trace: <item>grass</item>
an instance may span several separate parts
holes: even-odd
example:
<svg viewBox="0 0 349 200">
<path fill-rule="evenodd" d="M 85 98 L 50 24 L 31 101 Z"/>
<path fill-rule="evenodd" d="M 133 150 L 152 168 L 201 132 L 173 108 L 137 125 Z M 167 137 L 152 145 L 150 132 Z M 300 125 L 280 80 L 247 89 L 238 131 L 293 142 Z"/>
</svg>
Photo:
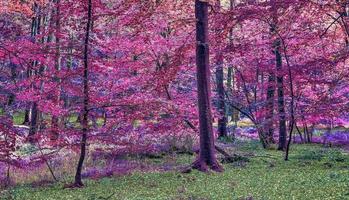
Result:
<svg viewBox="0 0 349 200">
<path fill-rule="evenodd" d="M 257 142 L 236 141 L 234 151 L 244 155 L 250 155 L 250 162 L 241 162 L 224 164 L 225 172 L 221 173 L 203 173 L 195 171 L 185 175 L 175 171 L 165 172 L 154 171 L 145 173 L 138 171 L 128 175 L 93 180 L 85 179 L 86 187 L 82 189 L 62 189 L 64 183 L 60 183 L 50 186 L 34 188 L 29 185 L 20 185 L 2 193 L 3 199 L 28 200 L 100 200 L 104 199 L 127 200 L 196 200 L 254 199 L 266 200 L 271 199 L 300 199 L 305 200 L 336 199 L 341 200 L 349 199 L 349 155 L 343 153 L 337 149 L 330 149 L 315 145 L 297 145 L 293 146 L 290 157 L 290 161 L 286 162 L 282 160 L 282 153 L 270 150 L 263 150 Z M 182 154 L 176 156 L 177 165 L 186 164 L 193 160 L 193 156 Z M 147 162 L 152 162 L 156 164 L 164 164 L 169 157 L 151 159 L 147 157 Z"/>
<path fill-rule="evenodd" d="M 13 123 L 16 125 L 20 125 L 24 122 L 25 116 L 25 112 L 23 111 L 21 112 L 15 112 L 13 115 Z M 78 115 L 76 114 L 74 114 L 68 117 L 68 122 L 74 125 L 75 128 L 79 128 L 81 126 L 79 122 L 78 121 Z M 96 121 L 97 126 L 100 127 L 104 124 L 104 119 L 102 118 L 97 118 Z M 47 115 L 44 115 L 44 119 L 46 119 L 49 123 L 51 119 L 51 116 Z M 0 115 L 2 115 L 4 114 L 2 109 L 0 109 Z M 91 121 L 89 121 L 89 124 L 91 125 L 94 123 Z"/>
<path fill-rule="evenodd" d="M 13 114 L 13 123 L 16 125 L 21 125 L 23 123 L 25 116 L 25 112 L 17 112 Z"/>
<path fill-rule="evenodd" d="M 13 123 L 16 125 L 21 125 L 23 122 L 25 117 L 25 113 L 23 112 L 15 112 L 13 115 Z M 0 109 L 0 116 L 4 115 L 5 113 L 3 109 L 1 107 Z"/>
</svg>

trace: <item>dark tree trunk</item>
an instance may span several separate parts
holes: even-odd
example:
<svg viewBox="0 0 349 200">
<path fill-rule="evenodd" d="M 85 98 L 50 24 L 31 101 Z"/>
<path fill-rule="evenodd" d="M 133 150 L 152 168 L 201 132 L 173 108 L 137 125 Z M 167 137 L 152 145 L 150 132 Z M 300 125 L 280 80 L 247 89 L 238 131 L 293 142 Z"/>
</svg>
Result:
<svg viewBox="0 0 349 200">
<path fill-rule="evenodd" d="M 217 59 L 216 79 L 217 84 L 218 102 L 218 110 L 219 114 L 218 123 L 218 132 L 219 138 L 222 138 L 227 137 L 227 120 L 226 115 L 225 96 L 224 81 L 223 62 L 223 58 L 220 54 Z"/>
<path fill-rule="evenodd" d="M 304 143 L 304 140 L 301 132 L 299 128 L 295 122 L 295 127 L 299 135 L 301 142 L 302 143 Z"/>
<path fill-rule="evenodd" d="M 267 114 L 265 122 L 265 127 L 266 127 L 264 131 L 265 131 L 266 138 L 265 139 L 265 147 L 268 148 L 270 147 L 270 144 L 275 142 L 274 139 L 274 125 L 273 121 L 274 115 L 274 106 L 275 86 L 275 75 L 274 73 L 270 73 L 268 79 L 267 98 L 267 106 L 266 104 L 267 110 Z"/>
<path fill-rule="evenodd" d="M 219 138 L 223 138 L 227 137 L 227 119 L 226 115 L 225 94 L 224 81 L 223 56 L 221 51 L 220 49 L 216 56 L 216 77 L 217 93 L 218 99 L 217 106 L 219 115 L 218 118 L 218 136 Z M 220 10 L 221 6 L 220 0 L 216 0 L 216 6 L 218 11 Z M 219 31 L 217 30 L 215 35 L 219 35 Z"/>
<path fill-rule="evenodd" d="M 212 123 L 212 118 L 210 96 L 210 80 L 209 57 L 208 30 L 208 3 L 200 0 L 196 0 L 195 3 L 196 29 L 196 38 L 197 42 L 196 51 L 197 77 L 199 117 L 200 135 L 200 151 L 197 160 L 193 164 L 193 168 L 197 169 L 201 171 L 207 171 L 209 168 L 216 171 L 222 171 L 223 169 L 219 164 L 216 158 L 215 152 L 214 137 Z"/>
<path fill-rule="evenodd" d="M 92 0 L 88 0 L 88 13 L 86 31 L 84 46 L 84 63 L 83 84 L 83 95 L 84 93 L 83 102 L 83 109 L 82 130 L 82 134 L 80 146 L 80 156 L 77 167 L 75 178 L 74 186 L 77 187 L 83 187 L 82 178 L 81 176 L 83 164 L 85 159 L 86 153 L 87 136 L 88 130 L 88 120 L 89 108 L 88 110 L 89 104 L 89 88 L 88 79 L 89 75 L 88 62 L 88 58 L 89 40 L 91 27 L 92 15 Z"/>
<path fill-rule="evenodd" d="M 16 84 L 17 74 L 16 69 L 16 65 L 12 63 L 10 63 L 11 73 L 11 78 L 14 84 L 15 82 Z M 7 106 L 11 106 L 14 103 L 15 99 L 15 94 L 11 92 L 8 97 Z"/>
<path fill-rule="evenodd" d="M 227 87 L 230 89 L 232 89 L 232 83 L 233 81 L 232 80 L 233 76 L 232 78 L 233 72 L 233 67 L 228 67 L 227 80 Z"/>
<path fill-rule="evenodd" d="M 37 128 L 38 114 L 37 104 L 38 103 L 34 102 L 31 109 L 31 114 L 30 119 L 31 117 L 30 125 L 29 136 L 29 140 L 32 144 L 34 141 L 34 139 L 33 138 L 37 131 Z"/>
<path fill-rule="evenodd" d="M 29 142 L 34 142 L 33 138 L 36 133 L 38 128 L 37 125 L 39 113 L 38 108 L 37 102 L 32 102 L 30 111 L 31 109 L 29 120 L 30 118 Z M 42 16 L 41 18 L 40 11 L 40 5 L 39 7 L 36 3 L 34 6 L 34 11 L 35 13 L 39 13 L 39 16 L 33 18 L 32 31 L 32 37 L 34 37 L 40 34 L 41 24 Z M 28 76 L 37 74 L 37 71 L 30 70 L 28 71 L 32 71 L 28 74 Z M 38 62 L 37 61 L 33 61 L 32 65 L 33 67 L 37 66 Z M 35 87 L 33 84 L 32 87 Z"/>
<path fill-rule="evenodd" d="M 28 125 L 30 120 L 30 109 L 25 109 L 24 120 L 22 124 L 24 125 Z"/>
<path fill-rule="evenodd" d="M 61 64 L 60 45 L 60 41 L 59 34 L 61 30 L 60 29 L 60 0 L 56 0 L 56 8 L 57 9 L 53 10 L 53 15 L 55 22 L 56 36 L 55 34 L 56 50 L 55 67 L 56 73 L 61 70 Z M 52 135 L 52 139 L 54 140 L 58 139 L 59 135 L 58 131 L 59 125 L 59 118 L 56 116 L 52 116 L 52 129 L 53 127 Z M 58 91 L 58 93 L 55 97 L 56 104 L 57 103 L 59 103 L 60 99 L 61 92 L 62 88 L 59 86 Z M 61 80 L 57 77 L 54 77 L 54 81 L 58 83 L 58 85 L 60 85 Z M 53 20 L 50 21 L 53 22 Z"/>
<path fill-rule="evenodd" d="M 289 153 L 292 136 L 293 130 L 296 125 L 295 114 L 295 105 L 294 92 L 293 79 L 291 67 L 289 61 L 286 50 L 286 46 L 284 42 L 284 40 L 281 40 L 284 52 L 287 65 L 288 69 L 289 83 L 291 99 L 290 107 L 291 115 L 289 133 L 289 138 L 286 147 L 285 157 L 285 161 L 288 161 L 289 159 Z M 282 39 L 281 37 L 280 40 Z"/>
<path fill-rule="evenodd" d="M 227 82 L 228 94 L 233 95 L 234 95 L 235 89 L 235 75 L 234 68 L 232 67 L 228 67 Z M 231 121 L 233 121 L 236 126 L 239 119 L 239 114 L 240 114 L 238 110 L 234 108 L 230 107 L 228 110 L 230 111 L 228 112 L 231 117 Z"/>
<path fill-rule="evenodd" d="M 284 96 L 283 74 L 282 73 L 282 57 L 280 52 L 281 44 L 281 39 L 279 38 L 278 31 L 278 7 L 277 9 L 275 0 L 271 0 L 273 1 L 270 1 L 271 5 L 273 22 L 272 21 L 271 28 L 270 28 L 272 36 L 274 36 L 278 39 L 275 39 L 273 46 L 273 52 L 275 55 L 275 62 L 277 73 L 277 80 L 278 106 L 279 128 L 279 141 L 278 150 L 285 150 L 286 148 L 286 139 L 287 135 L 286 130 L 286 122 Z"/>
<path fill-rule="evenodd" d="M 286 148 L 286 139 L 287 135 L 286 130 L 286 122 L 285 109 L 284 96 L 284 92 L 283 75 L 281 74 L 282 68 L 282 58 L 280 52 L 280 40 L 277 40 L 275 45 L 276 65 L 278 75 L 277 76 L 278 99 L 278 106 L 279 126 L 279 143 L 278 150 L 285 150 Z"/>
<path fill-rule="evenodd" d="M 227 111 L 227 115 L 226 113 L 227 120 L 228 122 L 228 116 L 231 116 L 231 120 L 230 121 L 234 122 L 233 129 L 231 134 L 234 140 L 235 138 L 235 134 L 238 123 L 239 118 L 239 114 L 240 114 L 238 110 L 230 106 L 226 109 Z M 228 94 L 234 95 L 235 83 L 235 74 L 234 69 L 231 65 L 229 68 L 228 66 L 227 82 Z M 233 44 L 233 28 L 231 28 L 229 32 L 229 39 L 231 44 Z M 233 10 L 235 6 L 235 2 L 234 0 L 230 0 L 230 10 Z"/>
</svg>

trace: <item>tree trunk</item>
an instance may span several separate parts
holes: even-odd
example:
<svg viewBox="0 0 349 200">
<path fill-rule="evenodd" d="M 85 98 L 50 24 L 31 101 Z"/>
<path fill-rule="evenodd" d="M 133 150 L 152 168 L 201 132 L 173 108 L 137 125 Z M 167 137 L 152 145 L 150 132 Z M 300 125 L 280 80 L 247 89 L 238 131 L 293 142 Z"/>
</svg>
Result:
<svg viewBox="0 0 349 200">
<path fill-rule="evenodd" d="M 268 79 L 267 98 L 267 106 L 266 104 L 267 110 L 267 115 L 265 121 L 265 126 L 266 128 L 264 129 L 266 137 L 265 140 L 265 147 L 268 148 L 270 147 L 270 144 L 274 143 L 274 125 L 273 121 L 274 115 L 274 106 L 275 86 L 275 75 L 274 73 L 270 73 Z"/>
<path fill-rule="evenodd" d="M 208 32 L 208 3 L 200 0 L 195 0 L 196 31 L 196 38 L 197 42 L 196 51 L 197 77 L 199 118 L 200 134 L 200 151 L 197 160 L 193 164 L 193 168 L 197 169 L 201 171 L 207 171 L 209 168 L 215 171 L 222 171 L 223 169 L 219 164 L 216 158 L 215 152 L 214 137 L 212 123 L 212 118 L 210 96 L 210 80 L 209 57 Z"/>
<path fill-rule="evenodd" d="M 216 78 L 217 92 L 218 100 L 217 104 L 219 116 L 218 117 L 218 136 L 219 138 L 223 138 L 227 137 L 227 120 L 226 113 L 225 98 L 224 77 L 223 60 L 223 56 L 220 49 L 218 43 L 217 47 L 218 51 L 216 57 Z M 220 10 L 221 6 L 220 0 L 216 0 L 216 6 L 218 11 Z M 215 35 L 219 35 L 219 31 L 217 30 Z"/>
<path fill-rule="evenodd" d="M 56 75 L 61 69 L 61 63 L 60 44 L 60 40 L 59 35 L 61 30 L 60 29 L 60 0 L 56 0 L 56 8 L 53 12 L 53 17 L 55 17 L 55 23 L 56 33 L 55 37 L 56 47 L 56 52 L 55 65 Z M 59 135 L 58 131 L 59 125 L 59 118 L 56 116 L 52 116 L 52 129 L 53 127 L 52 135 L 52 139 L 54 140 L 58 139 Z M 55 100 L 58 105 L 60 98 L 62 88 L 59 86 L 58 91 L 58 93 L 55 97 Z M 55 75 L 54 80 L 54 81 L 58 83 L 58 85 L 60 85 L 61 80 L 57 77 Z"/>
<path fill-rule="evenodd" d="M 92 17 L 92 0 L 88 0 L 88 13 L 86 31 L 84 46 L 84 64 L 83 85 L 83 92 L 84 96 L 83 101 L 83 109 L 82 130 L 82 136 L 80 146 L 80 156 L 77 167 L 75 178 L 74 186 L 76 187 L 80 187 L 84 186 L 82 182 L 82 178 L 81 175 L 82 169 L 86 154 L 86 148 L 87 138 L 88 128 L 89 100 L 89 89 L 88 78 L 89 74 L 88 63 L 88 55 L 89 41 L 91 25 Z"/>
<path fill-rule="evenodd" d="M 31 114 L 30 119 L 31 117 L 30 126 L 29 134 L 28 137 L 29 135 L 29 140 L 32 144 L 34 141 L 34 139 L 33 138 L 36 133 L 37 129 L 38 113 L 37 104 L 38 103 L 34 102 L 31 109 Z"/>
<path fill-rule="evenodd" d="M 276 63 L 277 73 L 277 78 L 278 98 L 278 106 L 279 126 L 279 143 L 278 150 L 285 150 L 286 148 L 286 139 L 287 135 L 286 130 L 286 120 L 285 111 L 284 94 L 283 75 L 281 74 L 282 68 L 282 58 L 280 52 L 280 45 L 281 41 L 277 40 L 275 46 Z"/>
<path fill-rule="evenodd" d="M 30 119 L 29 142 L 35 142 L 33 141 L 33 137 L 36 133 L 38 128 L 37 121 L 38 123 L 39 114 L 37 102 L 32 102 L 31 104 L 30 115 L 29 119 Z M 32 31 L 31 35 L 34 37 L 41 33 L 41 24 L 42 18 L 40 12 L 40 6 L 36 4 L 34 6 L 34 11 L 37 15 L 38 12 L 39 14 L 40 15 L 33 18 Z M 28 77 L 31 75 L 36 75 L 37 73 L 37 71 L 32 70 L 28 70 L 31 71 L 29 75 L 28 73 Z M 34 67 L 38 65 L 38 63 L 37 61 L 33 61 L 32 66 Z M 35 87 L 33 83 L 32 87 Z"/>
<path fill-rule="evenodd" d="M 227 110 L 228 112 L 226 116 L 227 116 L 227 120 L 229 120 L 228 118 L 229 114 L 231 116 L 231 120 L 230 121 L 234 122 L 232 134 L 232 137 L 235 138 L 235 135 L 236 129 L 238 125 L 239 116 L 240 114 L 238 110 L 229 106 Z M 234 95 L 235 85 L 235 75 L 234 68 L 230 66 L 229 68 L 228 66 L 227 83 L 227 87 L 229 90 L 227 91 L 231 92 L 231 95 Z M 231 28 L 229 32 L 229 38 L 231 45 L 233 42 L 233 28 Z M 235 0 L 230 0 L 230 10 L 233 10 L 235 6 Z"/>
<path fill-rule="evenodd" d="M 293 79 L 291 67 L 289 61 L 286 50 L 286 45 L 284 41 L 285 40 L 281 40 L 282 44 L 286 61 L 288 69 L 289 82 L 290 90 L 291 101 L 290 106 L 291 115 L 289 133 L 289 138 L 286 147 L 285 157 L 285 161 L 288 161 L 289 157 L 289 152 L 294 126 L 296 126 L 295 113 L 295 103 L 294 92 Z M 281 37 L 280 40 L 282 39 Z"/>
<path fill-rule="evenodd" d="M 219 138 L 222 138 L 227 137 L 227 120 L 226 115 L 225 96 L 224 81 L 223 62 L 223 58 L 220 54 L 217 59 L 216 79 L 217 84 L 218 102 L 218 110 L 219 114 L 218 125 L 218 134 Z"/>
<path fill-rule="evenodd" d="M 281 39 L 279 38 L 278 31 L 278 7 L 277 9 L 275 0 L 271 0 L 273 1 L 270 1 L 271 5 L 273 22 L 272 23 L 270 28 L 272 36 L 275 36 L 276 38 L 273 45 L 273 52 L 275 55 L 275 62 L 277 74 L 277 80 L 278 101 L 278 106 L 279 128 L 279 141 L 278 150 L 285 150 L 286 148 L 286 118 L 285 114 L 284 95 L 283 77 L 282 72 L 282 57 L 280 52 L 281 44 Z"/>
<path fill-rule="evenodd" d="M 24 120 L 22 124 L 24 125 L 28 125 L 30 120 L 30 109 L 27 108 L 25 109 Z"/>
</svg>

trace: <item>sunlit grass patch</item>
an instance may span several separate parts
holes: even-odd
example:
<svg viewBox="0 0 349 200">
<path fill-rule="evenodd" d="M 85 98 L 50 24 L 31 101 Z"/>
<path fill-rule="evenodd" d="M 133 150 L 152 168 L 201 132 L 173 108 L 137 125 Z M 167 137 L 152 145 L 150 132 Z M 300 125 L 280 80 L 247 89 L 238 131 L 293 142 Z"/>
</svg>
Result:
<svg viewBox="0 0 349 200">
<path fill-rule="evenodd" d="M 200 199 L 244 199 L 248 198 L 259 199 L 300 199 L 304 200 L 323 199 L 349 199 L 349 156 L 337 149 L 324 148 L 318 145 L 294 145 L 291 150 L 290 161 L 286 162 L 283 159 L 283 152 L 272 150 L 263 150 L 257 142 L 237 141 L 232 151 L 238 152 L 245 155 L 250 155 L 250 161 L 242 164 L 236 163 L 224 164 L 225 172 L 221 173 L 202 173 L 195 170 L 189 174 L 183 174 L 176 171 L 135 171 L 129 175 L 123 175 L 95 180 L 85 178 L 86 188 L 74 190 L 63 189 L 63 182 L 50 186 L 33 188 L 29 185 L 17 186 L 9 191 L 12 199 L 45 200 L 49 199 L 66 200 L 104 199 L 106 198 L 118 200 L 152 200 L 157 199 L 161 200 Z M 176 166 L 188 165 L 194 160 L 195 156 L 186 154 L 166 154 L 161 157 L 153 158 L 142 158 L 142 162 L 158 166 L 170 163 Z"/>
</svg>

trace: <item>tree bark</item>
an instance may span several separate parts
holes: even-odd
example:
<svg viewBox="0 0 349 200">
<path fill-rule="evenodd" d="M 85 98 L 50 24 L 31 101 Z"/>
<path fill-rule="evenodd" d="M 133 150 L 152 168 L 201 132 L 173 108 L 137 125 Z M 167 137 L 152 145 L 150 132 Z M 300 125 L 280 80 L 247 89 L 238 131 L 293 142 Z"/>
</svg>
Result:
<svg viewBox="0 0 349 200">
<path fill-rule="evenodd" d="M 197 79 L 198 95 L 198 100 L 200 135 L 200 151 L 197 160 L 194 162 L 192 167 L 201 171 L 207 171 L 211 169 L 215 171 L 222 171 L 223 169 L 219 164 L 216 158 L 215 152 L 214 137 L 212 123 L 212 118 L 210 96 L 210 80 L 209 57 L 208 30 L 208 3 L 200 0 L 195 0 L 196 31 L 196 39 L 197 43 L 196 48 Z"/>
</svg>

